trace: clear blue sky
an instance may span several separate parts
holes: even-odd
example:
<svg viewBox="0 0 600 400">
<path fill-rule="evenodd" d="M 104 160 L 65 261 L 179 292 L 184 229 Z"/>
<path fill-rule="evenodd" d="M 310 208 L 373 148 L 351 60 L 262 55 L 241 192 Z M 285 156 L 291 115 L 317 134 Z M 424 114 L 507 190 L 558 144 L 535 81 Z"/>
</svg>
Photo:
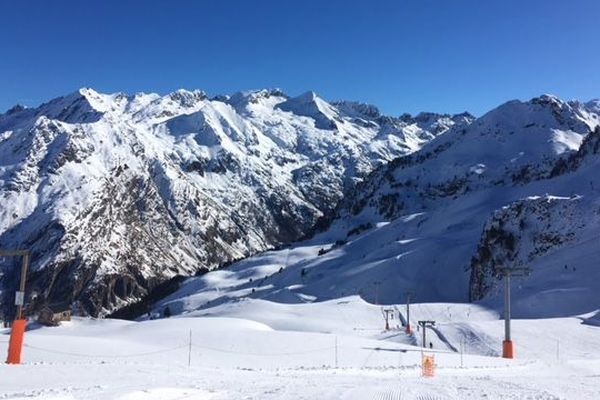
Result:
<svg viewBox="0 0 600 400">
<path fill-rule="evenodd" d="M 17 103 L 32 106 L 85 86 L 104 92 L 157 92 L 163 94 L 179 88 L 200 88 L 212 95 L 252 89 L 278 87 L 293 96 L 312 89 L 328 100 L 349 99 L 372 103 L 390 115 L 427 110 L 442 112 L 470 111 L 478 115 L 509 99 L 526 99 L 544 93 L 552 93 L 566 99 L 588 100 L 600 96 L 600 0 L 215 0 L 113 1 L 20 0 L 2 2 L 0 13 L 0 112 Z"/>
</svg>

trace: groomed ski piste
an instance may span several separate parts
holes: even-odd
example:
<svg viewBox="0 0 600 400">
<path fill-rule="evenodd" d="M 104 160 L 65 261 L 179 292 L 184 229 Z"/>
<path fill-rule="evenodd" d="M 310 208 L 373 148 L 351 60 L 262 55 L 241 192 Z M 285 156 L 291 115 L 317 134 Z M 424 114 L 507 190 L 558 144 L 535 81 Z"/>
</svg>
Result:
<svg viewBox="0 0 600 400">
<path fill-rule="evenodd" d="M 427 333 L 435 346 L 425 354 L 433 354 L 437 365 L 434 378 L 421 377 L 421 351 L 417 334 L 412 338 L 400 330 L 384 331 L 380 307 L 368 304 L 355 296 L 311 305 L 280 305 L 260 300 L 251 300 L 212 309 L 210 318 L 180 317 L 142 322 L 76 319 L 57 328 L 43 328 L 27 332 L 23 366 L 0 365 L 1 399 L 386 399 L 597 399 L 600 388 L 600 363 L 596 351 L 600 344 L 598 328 L 583 324 L 576 318 L 514 321 L 514 338 L 517 345 L 517 360 L 507 360 L 497 357 L 504 325 L 493 314 L 469 305 L 445 304 L 415 305 L 415 317 L 436 318 L 440 334 Z M 461 337 L 466 341 L 461 362 Z M 6 348 L 7 336 L 3 336 L 2 350 Z M 442 322 L 450 316 L 453 322 Z"/>
<path fill-rule="evenodd" d="M 406 306 L 402 304 L 381 305 L 364 301 L 371 296 L 353 295 L 319 299 L 308 278 L 297 271 L 311 263 L 331 265 L 331 252 L 327 263 L 318 253 L 320 247 L 309 241 L 292 248 L 269 252 L 187 281 L 180 290 L 157 305 L 150 315 L 159 319 L 134 321 L 77 319 L 54 328 L 33 327 L 26 333 L 23 365 L 0 365 L 0 398 L 9 399 L 358 399 L 600 399 L 600 328 L 595 313 L 567 317 L 513 320 L 513 339 L 516 345 L 516 360 L 507 360 L 500 357 L 504 326 L 498 307 L 461 303 L 415 303 L 409 308 L 413 335 L 405 333 Z M 435 330 L 427 329 L 426 350 L 422 349 L 421 331 L 416 330 L 417 320 L 436 320 Z M 435 356 L 435 377 L 422 377 L 422 354 Z M 0 330 L 0 350 L 6 354 L 8 332 Z M 394 317 L 389 320 L 389 330 L 385 330 L 384 309 L 392 309 Z M 161 318 L 167 306 L 173 315 L 169 318 Z M 342 281 L 336 290 L 351 292 Z"/>
</svg>

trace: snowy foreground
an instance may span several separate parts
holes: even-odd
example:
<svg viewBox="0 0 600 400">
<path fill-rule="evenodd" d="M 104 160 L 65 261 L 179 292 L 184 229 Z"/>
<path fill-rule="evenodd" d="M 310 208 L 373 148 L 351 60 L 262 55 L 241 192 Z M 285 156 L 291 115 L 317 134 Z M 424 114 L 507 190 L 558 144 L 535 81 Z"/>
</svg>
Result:
<svg viewBox="0 0 600 400">
<path fill-rule="evenodd" d="M 0 399 L 279 399 L 600 399 L 600 327 L 583 324 L 581 318 L 515 320 L 513 333 L 519 359 L 508 361 L 498 357 L 504 326 L 495 313 L 474 305 L 460 304 L 415 304 L 411 309 L 411 319 L 434 319 L 439 322 L 436 331 L 428 331 L 427 342 L 431 341 L 438 366 L 435 378 L 420 377 L 420 335 L 410 336 L 396 326 L 405 315 L 404 305 L 396 306 L 390 332 L 385 332 L 382 308 L 354 296 L 324 302 L 307 304 L 282 304 L 256 299 L 248 299 L 183 314 L 179 317 L 143 322 L 77 319 L 60 327 L 35 329 L 27 332 L 23 366 L 0 365 Z M 5 355 L 8 337 L 6 330 L 0 330 L 0 349 Z M 461 360 L 461 347 L 465 353 Z"/>
</svg>

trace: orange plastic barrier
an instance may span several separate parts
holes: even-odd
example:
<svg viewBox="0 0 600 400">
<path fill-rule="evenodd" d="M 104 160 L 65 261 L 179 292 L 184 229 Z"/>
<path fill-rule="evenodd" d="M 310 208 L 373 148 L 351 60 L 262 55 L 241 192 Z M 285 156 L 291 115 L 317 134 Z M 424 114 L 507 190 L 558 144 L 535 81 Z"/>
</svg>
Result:
<svg viewBox="0 0 600 400">
<path fill-rule="evenodd" d="M 435 372 L 435 358 L 432 354 L 432 356 L 428 356 L 424 355 L 422 359 L 422 376 L 427 377 L 433 377 Z"/>
<path fill-rule="evenodd" d="M 6 363 L 9 364 L 21 364 L 21 356 L 24 337 L 27 321 L 25 320 L 14 320 L 12 327 L 11 336 L 9 346 L 8 357 Z"/>
<path fill-rule="evenodd" d="M 512 341 L 503 341 L 503 358 L 513 359 L 515 354 L 515 350 L 514 345 Z"/>
</svg>

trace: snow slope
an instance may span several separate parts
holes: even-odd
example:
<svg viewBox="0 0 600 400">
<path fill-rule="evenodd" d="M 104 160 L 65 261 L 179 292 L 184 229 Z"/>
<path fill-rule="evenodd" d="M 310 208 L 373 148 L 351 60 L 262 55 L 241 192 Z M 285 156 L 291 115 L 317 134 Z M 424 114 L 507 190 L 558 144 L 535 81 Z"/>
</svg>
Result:
<svg viewBox="0 0 600 400">
<path fill-rule="evenodd" d="M 414 304 L 412 310 L 414 318 L 433 318 L 439 322 L 436 331 L 427 333 L 435 348 L 425 352 L 435 356 L 437 366 L 435 378 L 420 378 L 421 349 L 415 345 L 419 335 L 409 336 L 402 330 L 383 331 L 384 318 L 379 307 L 353 296 L 320 303 L 284 305 L 262 300 L 247 300 L 225 304 L 202 311 L 191 311 L 184 316 L 143 322 L 78 319 L 56 328 L 41 328 L 27 332 L 23 366 L 0 365 L 0 398 L 69 399 L 312 399 L 428 399 L 461 400 L 467 398 L 512 399 L 595 399 L 600 392 L 597 385 L 600 368 L 598 327 L 589 326 L 574 318 L 516 321 L 514 328 L 518 359 L 508 360 L 483 355 L 485 345 L 497 352 L 503 327 L 495 314 L 479 306 L 454 304 Z M 463 343 L 464 354 L 446 349 L 445 342 L 458 346 Z M 4 351 L 6 337 L 0 329 L 0 351 Z M 397 311 L 404 315 L 404 306 L 398 304 Z M 540 331 L 550 332 L 540 339 Z M 564 329 L 554 329 L 558 323 Z"/>
<path fill-rule="evenodd" d="M 33 251 L 30 302 L 34 310 L 46 302 L 58 309 L 73 304 L 79 313 L 102 314 L 142 297 L 156 285 L 178 274 L 189 275 L 298 239 L 310 231 L 318 218 L 331 211 L 342 196 L 375 167 L 416 149 L 454 125 L 466 125 L 473 119 L 469 116 L 433 116 L 425 122 L 381 116 L 375 107 L 354 103 L 329 104 L 312 92 L 292 99 L 278 90 L 265 90 L 209 99 L 204 92 L 180 90 L 165 96 L 153 94 L 100 94 L 91 89 L 83 89 L 32 109 L 15 107 L 0 117 L 0 248 L 28 248 Z M 13 288 L 16 268 L 3 262 L 3 287 Z"/>
</svg>

